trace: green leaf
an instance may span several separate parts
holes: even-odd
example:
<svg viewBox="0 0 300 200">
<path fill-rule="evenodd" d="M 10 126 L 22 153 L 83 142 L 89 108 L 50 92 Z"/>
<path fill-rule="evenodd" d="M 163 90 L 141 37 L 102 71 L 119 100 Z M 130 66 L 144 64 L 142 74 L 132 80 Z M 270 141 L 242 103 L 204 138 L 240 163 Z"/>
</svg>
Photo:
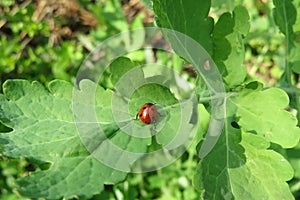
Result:
<svg viewBox="0 0 300 200">
<path fill-rule="evenodd" d="M 300 150 L 300 142 L 296 147 L 292 149 L 288 149 L 286 150 L 286 154 L 287 158 L 291 164 L 295 172 L 294 175 L 295 178 L 300 179 L 300 164 L 299 160 Z"/>
<path fill-rule="evenodd" d="M 109 68 L 110 70 L 110 78 L 113 85 L 114 86 L 115 86 L 117 82 L 125 73 L 129 71 L 133 68 L 136 67 L 137 63 L 132 62 L 129 58 L 124 57 L 120 57 L 118 58 L 112 62 Z M 138 75 L 136 73 L 136 77 L 137 75 L 138 77 L 144 73 L 140 70 L 139 69 L 140 74 Z"/>
<path fill-rule="evenodd" d="M 59 198 L 63 196 L 67 198 L 77 193 L 76 190 L 82 192 L 78 195 L 88 196 L 100 191 L 106 181 L 123 180 L 126 174 L 116 171 L 114 175 L 108 176 L 104 174 L 100 176 L 102 172 L 109 171 L 113 174 L 112 170 L 95 159 L 91 157 L 82 144 L 77 134 L 76 127 L 73 121 L 72 115 L 71 98 L 73 87 L 68 83 L 61 81 L 54 81 L 49 86 L 50 93 L 41 85 L 36 82 L 31 84 L 27 81 L 6 81 L 3 87 L 4 95 L 1 95 L 0 120 L 8 126 L 14 128 L 13 132 L 5 134 L 1 134 L 1 139 L 5 141 L 3 154 L 10 157 L 25 157 L 43 162 L 48 162 L 53 163 L 49 169 L 45 171 L 35 173 L 31 176 L 22 178 L 19 183 L 23 186 L 20 188 L 21 194 L 36 198 L 36 197 Z M 87 171 L 86 166 L 95 166 L 87 169 L 93 170 L 93 174 L 87 173 L 83 175 L 78 172 Z M 77 182 L 86 184 L 85 188 L 77 184 Z M 92 174 L 98 175 L 93 177 Z"/>
<path fill-rule="evenodd" d="M 229 117 L 225 123 L 225 128 L 213 150 L 199 163 L 196 174 L 194 178 L 194 182 L 196 187 L 204 192 L 203 197 L 205 199 L 293 199 L 293 197 L 286 182 L 293 177 L 293 170 L 287 161 L 279 154 L 271 150 L 267 150 L 269 143 L 262 138 L 253 134 L 243 132 L 239 129 L 235 128 L 231 125 L 234 119 Z M 269 174 L 266 176 L 266 171 Z"/>
<path fill-rule="evenodd" d="M 239 32 L 243 37 L 246 37 L 249 31 L 250 27 L 250 17 L 246 8 L 240 5 L 240 6 L 235 7 L 235 8 L 233 12 L 234 17 L 235 21 L 234 30 Z"/>
<path fill-rule="evenodd" d="M 73 117 L 72 104 L 73 87 L 70 83 L 56 80 L 50 83 L 48 92 L 41 84 L 35 82 L 31 83 L 21 80 L 13 80 L 11 81 L 6 81 L 3 86 L 4 95 L 0 95 L 0 119 L 2 123 L 8 127 L 14 128 L 12 132 L 0 134 L 0 138 L 3 144 L 2 154 L 9 157 L 23 157 L 28 158 L 39 163 L 51 163 L 50 168 L 46 170 L 32 173 L 32 175 L 24 177 L 19 180 L 20 187 L 19 189 L 22 194 L 34 198 L 43 197 L 53 199 L 57 199 L 62 197 L 69 198 L 75 195 L 86 197 L 92 196 L 93 194 L 101 192 L 105 183 L 116 183 L 125 179 L 126 173 L 115 170 L 102 163 L 94 157 L 88 152 L 83 144 L 84 138 L 81 140 Z M 96 92 L 97 101 L 95 107 L 98 120 L 107 135 L 115 134 L 111 141 L 120 147 L 132 151 L 145 152 L 150 139 L 129 138 L 131 137 L 122 133 L 112 120 L 112 114 L 106 111 L 111 109 L 111 92 L 97 86 L 93 83 L 89 81 L 82 81 L 80 85 L 80 90 L 75 90 L 75 94 L 78 98 L 74 103 L 81 103 L 83 112 L 81 114 L 89 119 L 88 113 L 83 110 L 91 105 L 93 101 L 86 97 Z M 107 142 L 107 140 L 99 137 L 100 129 L 96 129 L 91 130 L 92 126 L 88 124 L 84 124 L 86 128 L 85 133 L 98 137 L 93 138 L 98 144 Z M 101 148 L 97 148 L 94 153 L 99 152 Z M 138 142 L 138 145 L 133 143 Z"/>
<path fill-rule="evenodd" d="M 213 58 L 217 65 L 223 77 L 224 76 L 228 75 L 228 73 L 224 64 L 224 61 L 227 60 L 229 55 L 232 50 L 231 45 L 226 37 L 228 35 L 233 32 L 234 22 L 231 14 L 229 13 L 225 13 L 220 16 L 220 17 L 215 26 L 213 34 L 214 42 L 215 43 L 214 50 Z"/>
<path fill-rule="evenodd" d="M 289 105 L 293 108 L 297 110 L 300 110 L 300 103 L 299 99 L 300 95 L 300 89 L 295 86 L 293 86 L 286 88 L 281 88 L 284 89 L 286 91 L 289 96 L 290 100 L 290 101 Z M 298 125 L 299 125 L 300 117 L 300 112 L 297 112 L 296 115 L 298 121 Z"/>
<path fill-rule="evenodd" d="M 292 66 L 293 71 L 298 74 L 300 74 L 300 60 L 298 60 L 294 62 Z"/>
<path fill-rule="evenodd" d="M 237 167 L 245 163 L 245 159 L 243 155 L 243 149 L 238 143 L 240 142 L 241 138 L 239 131 L 229 126 L 227 126 L 225 130 L 221 135 L 213 150 L 199 163 L 195 177 L 195 186 L 200 190 L 204 190 L 204 199 L 232 199 L 233 195 L 231 189 L 229 170 L 231 168 Z"/>
<path fill-rule="evenodd" d="M 293 3 L 297 11 L 297 15 L 296 20 L 293 26 L 294 33 L 295 32 L 300 32 L 300 14 L 299 16 L 300 10 L 300 2 L 299 0 L 295 0 L 291 3 Z"/>
<path fill-rule="evenodd" d="M 245 165 L 240 168 L 233 169 L 233 176 L 235 176 L 235 187 L 234 189 L 238 195 L 237 199 L 242 199 L 246 198 L 255 199 L 263 199 L 267 198 L 272 199 L 294 199 L 289 189 L 289 185 L 285 182 L 289 180 L 293 177 L 293 170 L 292 168 L 286 159 L 275 151 L 266 149 L 270 145 L 265 140 L 258 136 L 256 136 L 250 133 L 242 133 L 242 140 L 241 144 L 245 150 L 245 154 L 247 161 Z M 245 186 L 250 189 L 245 192 Z M 266 172 L 269 174 L 266 177 Z"/>
<path fill-rule="evenodd" d="M 115 89 L 116 85 L 120 86 L 120 87 L 124 86 L 124 88 L 120 89 L 119 89 L 121 93 L 125 92 L 121 90 L 128 88 L 131 83 L 138 82 L 142 80 L 143 80 L 144 76 L 143 70 L 139 67 L 138 69 L 138 63 L 131 61 L 129 58 L 125 57 L 117 57 L 104 72 L 100 80 L 100 84 L 105 88 Z M 123 83 L 118 83 L 122 77 L 126 79 L 126 83 L 122 82 Z M 129 71 L 129 74 L 125 74 L 128 73 Z"/>
<path fill-rule="evenodd" d="M 159 115 L 158 121 L 156 125 L 156 129 L 159 130 L 159 134 L 155 136 L 157 143 L 163 145 L 163 146 L 168 145 L 170 141 L 174 142 L 179 139 L 182 140 L 187 139 L 184 137 L 177 137 L 185 135 L 183 136 L 189 137 L 192 130 L 195 124 L 191 122 L 193 115 L 193 109 L 194 105 L 193 105 L 192 101 L 187 101 L 179 102 L 169 90 L 169 89 L 161 85 L 155 84 L 154 83 L 145 85 L 140 88 L 132 95 L 130 103 L 130 108 L 139 108 L 146 102 L 154 103 L 158 109 Z M 137 113 L 138 109 L 134 111 L 131 111 L 131 113 Z M 184 131 L 185 133 L 181 135 L 180 131 Z M 179 145 L 182 142 L 177 141 Z"/>
<path fill-rule="evenodd" d="M 192 38 L 196 41 L 200 43 L 206 51 L 212 54 L 212 50 L 213 46 L 212 44 L 211 35 L 213 28 L 213 19 L 208 16 L 210 8 L 211 0 L 189 0 L 181 1 L 177 0 L 173 1 L 163 0 L 153 0 L 153 8 L 156 15 L 157 24 L 163 28 L 168 28 L 182 33 Z M 202 6 L 196 6 L 200 4 Z"/>
<path fill-rule="evenodd" d="M 236 115 L 238 119 L 238 123 L 244 130 L 255 133 L 263 137 L 268 141 L 279 144 L 284 148 L 289 148 L 293 147 L 298 143 L 300 136 L 300 129 L 296 127 L 297 121 L 295 117 L 289 112 L 283 109 L 289 104 L 289 98 L 285 92 L 277 88 L 271 88 L 263 91 L 258 91 L 243 93 L 241 95 L 236 102 L 237 110 Z"/>
<path fill-rule="evenodd" d="M 151 84 L 151 81 L 158 81 L 162 78 L 158 76 L 150 78 L 149 83 L 140 88 L 135 88 L 136 92 L 130 97 L 131 103 L 127 105 L 127 101 L 116 93 L 105 89 L 88 80 L 81 80 L 78 90 L 68 82 L 56 80 L 50 83 L 47 90 L 38 82 L 31 83 L 24 80 L 10 80 L 5 82 L 3 86 L 3 92 L 0 96 L 0 122 L 5 126 L 14 130 L 6 133 L 0 133 L 1 152 L 4 156 L 17 158 L 22 157 L 30 159 L 33 163 L 44 164 L 50 167 L 41 171 L 34 172 L 29 176 L 22 177 L 18 180 L 20 193 L 25 196 L 36 198 L 42 197 L 48 199 L 69 198 L 75 195 L 83 198 L 87 198 L 102 191 L 105 183 L 114 184 L 124 180 L 128 171 L 144 167 L 148 163 L 137 162 L 138 165 L 132 165 L 149 150 L 149 145 L 154 145 L 152 135 L 155 131 L 156 142 L 163 147 L 168 145 L 171 149 L 172 145 L 181 144 L 189 139 L 191 131 L 195 124 L 192 120 L 194 104 L 190 101 L 184 101 L 179 104 L 168 88 L 158 84 Z M 155 130 L 152 125 L 146 125 L 134 119 L 141 105 L 136 105 L 147 100 L 158 104 L 160 116 Z M 154 156 L 150 157 L 151 162 L 156 161 L 157 165 L 167 160 L 163 154 L 160 159 Z M 174 146 L 175 156 L 185 150 Z M 173 161 L 179 157 L 174 157 Z"/>
<path fill-rule="evenodd" d="M 221 73 L 228 88 L 231 88 L 242 83 L 246 76 L 246 67 L 243 65 L 245 54 L 243 38 L 248 34 L 250 27 L 249 20 L 249 16 L 247 10 L 241 6 L 237 6 L 234 10 L 232 15 L 229 13 L 224 13 L 219 19 L 215 26 L 213 34 L 214 42 L 214 52 L 213 57 Z"/>
<path fill-rule="evenodd" d="M 279 27 L 280 31 L 286 35 L 287 36 L 292 35 L 293 30 L 292 29 L 293 24 L 295 23 L 297 14 L 294 6 L 290 0 L 273 0 L 275 7 L 273 11 L 273 15 L 275 22 Z"/>
<path fill-rule="evenodd" d="M 149 83 L 149 84 L 143 86 L 137 89 L 133 94 L 131 99 L 130 104 L 135 105 L 131 107 L 133 108 L 140 107 L 145 103 L 151 103 L 165 105 L 172 105 L 177 103 L 178 101 L 177 100 L 172 93 L 170 93 L 169 89 L 165 86 L 153 83 Z"/>
<path fill-rule="evenodd" d="M 19 190 L 23 195 L 34 198 L 41 197 L 45 197 L 51 199 L 57 199 L 62 197 L 70 198 L 76 195 L 80 197 L 91 197 L 94 193 L 98 193 L 104 189 L 104 183 L 116 183 L 125 179 L 126 175 L 125 173 L 115 170 L 104 165 L 93 157 L 91 156 L 77 156 L 75 157 L 67 157 L 63 159 L 55 159 L 53 165 L 48 170 L 36 172 L 29 176 L 19 179 L 18 183 L 20 186 Z"/>
<path fill-rule="evenodd" d="M 293 67 L 293 62 L 297 62 L 299 59 L 299 52 L 297 52 L 297 46 L 296 48 L 293 40 L 296 36 L 293 31 L 293 25 L 294 25 L 296 21 L 297 11 L 291 0 L 273 0 L 275 7 L 273 10 L 273 15 L 276 25 L 278 26 L 280 30 L 285 36 L 285 70 L 282 76 L 280 81 L 281 85 L 290 87 L 292 84 L 291 75 L 292 69 L 296 67 L 294 65 Z"/>
<path fill-rule="evenodd" d="M 207 16 L 210 6 L 210 1 L 195 1 L 191 0 L 185 1 L 158 1 L 154 0 L 154 10 L 157 16 L 157 21 L 158 25 L 164 28 L 169 28 L 180 32 L 192 38 L 202 45 L 207 52 L 212 56 L 224 78 L 225 83 L 227 84 L 228 88 L 241 84 L 244 80 L 246 76 L 246 69 L 243 64 L 245 53 L 243 39 L 248 33 L 250 27 L 249 22 L 249 16 L 247 10 L 241 6 L 236 7 L 233 12 L 233 15 L 226 13 L 221 16 L 214 29 L 213 26 L 213 22 L 211 18 Z M 172 39 L 171 43 L 176 53 L 180 52 L 179 48 L 184 48 L 183 45 L 179 45 L 174 41 Z M 212 35 L 214 40 L 212 46 Z M 200 4 L 202 6 L 194 6 Z"/>
</svg>

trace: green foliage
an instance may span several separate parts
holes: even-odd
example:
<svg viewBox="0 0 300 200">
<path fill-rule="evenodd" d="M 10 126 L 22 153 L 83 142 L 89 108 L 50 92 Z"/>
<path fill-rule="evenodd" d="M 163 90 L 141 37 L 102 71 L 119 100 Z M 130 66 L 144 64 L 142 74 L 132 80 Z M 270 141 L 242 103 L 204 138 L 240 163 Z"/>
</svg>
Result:
<svg viewBox="0 0 300 200">
<path fill-rule="evenodd" d="M 194 5 L 195 1 L 190 1 L 181 2 L 159 1 L 154 1 L 154 10 L 158 17 L 158 25 L 164 28 L 169 28 L 183 33 L 200 43 L 203 47 L 213 58 L 222 74 L 227 87 L 231 88 L 232 87 L 242 83 L 246 75 L 246 70 L 242 65 L 244 58 L 244 44 L 242 38 L 247 35 L 249 28 L 249 17 L 247 11 L 241 6 L 235 8 L 233 14 L 228 13 L 224 13 L 214 27 L 213 21 L 212 17 L 208 17 L 208 13 L 210 6 L 210 1 L 201 1 L 201 8 Z M 197 13 L 198 20 L 189 20 L 194 19 Z"/>
<path fill-rule="evenodd" d="M 23 195 L 35 198 L 40 197 L 44 197 L 55 199 L 62 197 L 69 198 L 75 194 L 80 197 L 89 197 L 94 194 L 102 191 L 104 183 L 109 183 L 114 184 L 125 179 L 126 174 L 105 165 L 98 161 L 91 153 L 104 153 L 107 151 L 105 145 L 107 138 L 102 138 L 100 129 L 97 131 L 90 129 L 90 124 L 86 124 L 87 135 L 97 137 L 92 140 L 102 143 L 94 152 L 89 153 L 81 141 L 80 136 L 76 130 L 76 123 L 74 123 L 72 108 L 72 94 L 77 97 L 74 103 L 79 105 L 84 109 L 88 106 L 95 106 L 96 113 L 100 125 L 104 126 L 104 134 L 116 145 L 123 148 L 127 151 L 145 152 L 151 143 L 149 138 L 141 139 L 137 138 L 135 139 L 124 133 L 117 127 L 113 117 L 109 110 L 112 110 L 111 105 L 112 92 L 96 86 L 93 82 L 85 80 L 81 81 L 79 86 L 80 90 L 75 90 L 71 84 L 63 81 L 56 80 L 49 83 L 48 91 L 40 84 L 36 82 L 31 83 L 23 80 L 6 81 L 3 85 L 3 90 L 4 94 L 0 96 L 1 105 L 0 108 L 1 112 L 0 117 L 3 124 L 14 129 L 12 133 L 5 133 L 1 134 L 0 138 L 3 144 L 3 155 L 10 157 L 26 157 L 34 162 L 43 163 L 51 163 L 49 169 L 34 173 L 30 176 L 19 179 L 17 183 L 21 186 L 19 190 Z M 141 105 L 135 102 L 144 102 L 146 98 L 151 102 L 156 102 L 161 105 L 172 105 L 176 103 L 175 99 L 166 88 L 155 85 L 147 85 L 147 87 L 140 88 L 132 96 L 132 101 L 131 116 L 134 116 Z M 157 137 L 157 142 L 163 145 L 176 136 L 168 133 L 175 133 L 173 124 L 180 124 L 180 109 L 175 105 L 168 113 L 168 121 Z M 111 71 L 114 71 L 114 67 L 130 61 L 124 58 L 120 58 L 112 64 Z M 98 90 L 95 95 L 97 100 L 95 105 L 88 101 L 84 100 L 91 95 L 94 90 Z M 84 116 L 88 114 L 83 110 L 79 113 Z M 118 110 L 118 112 L 125 112 L 125 110 Z M 142 95 L 144 99 L 139 99 Z"/>
<path fill-rule="evenodd" d="M 282 76 L 281 75 L 280 85 L 289 94 L 291 102 L 291 106 L 299 111 L 300 106 L 299 101 L 300 93 L 299 89 L 294 86 L 298 81 L 295 77 L 297 77 L 299 73 L 300 55 L 300 51 L 299 28 L 297 28 L 299 21 L 299 17 L 297 17 L 297 11 L 299 11 L 300 7 L 299 1 L 278 1 L 274 0 L 275 9 L 273 13 L 275 22 L 279 29 L 285 36 L 285 54 L 283 66 L 285 70 Z M 300 120 L 300 115 L 298 111 L 297 116 L 298 120 Z"/>
<path fill-rule="evenodd" d="M 278 26 L 280 31 L 284 34 L 285 34 L 286 55 L 285 62 L 285 72 L 283 75 L 282 80 L 282 84 L 283 86 L 288 85 L 286 86 L 291 86 L 292 82 L 291 81 L 291 74 L 292 64 L 290 58 L 290 53 L 292 50 L 294 45 L 293 38 L 293 25 L 295 24 L 296 20 L 296 11 L 295 7 L 292 3 L 291 1 L 281 1 L 273 0 L 275 7 L 273 11 L 274 19 L 275 22 Z M 295 57 L 299 59 L 299 54 Z"/>
<path fill-rule="evenodd" d="M 64 196 L 68 198 L 72 196 L 76 190 L 79 191 L 78 196 L 89 196 L 103 188 L 103 182 L 110 182 L 114 183 L 124 179 L 125 174 L 114 170 L 102 164 L 90 155 L 80 141 L 80 139 L 76 132 L 76 126 L 73 122 L 71 106 L 72 86 L 70 83 L 59 81 L 54 81 L 50 83 L 49 88 L 50 93 L 43 88 L 39 83 L 35 82 L 31 84 L 27 81 L 9 81 L 4 84 L 4 96 L 1 96 L 1 119 L 6 126 L 14 128 L 14 133 L 6 134 L 1 134 L 1 140 L 6 143 L 3 152 L 4 156 L 17 157 L 21 156 L 42 162 L 52 163 L 50 168 L 45 171 L 35 172 L 32 176 L 24 177 L 18 181 L 21 187 L 19 188 L 20 192 L 27 196 L 35 197 L 45 197 L 55 199 Z M 66 169 L 62 170 L 58 173 L 57 169 Z M 102 89 L 99 95 L 105 91 Z M 86 175 L 81 174 L 84 170 Z M 82 183 L 78 184 L 71 185 L 72 183 Z M 10 99 L 9 103 L 6 99 Z"/>
<path fill-rule="evenodd" d="M 218 148 L 216 148 L 206 157 L 200 162 L 197 171 L 195 178 L 195 183 L 198 189 L 205 190 L 204 199 L 232 199 L 234 198 L 241 199 L 245 198 L 250 199 L 262 199 L 267 198 L 294 199 L 290 192 L 286 181 L 292 178 L 293 174 L 293 171 L 289 163 L 280 155 L 271 150 L 267 150 L 269 143 L 262 138 L 253 134 L 244 132 L 234 128 L 230 125 L 231 121 L 227 121 L 223 132 L 217 144 Z M 268 172 L 268 177 L 265 176 L 265 172 Z"/>
<path fill-rule="evenodd" d="M 180 58 L 179 41 L 169 41 L 177 55 L 172 56 L 158 49 L 155 53 L 156 61 L 184 76 L 194 90 L 201 102 L 197 106 L 189 101 L 184 102 L 183 106 L 193 112 L 191 117 L 180 109 L 179 105 L 188 93 L 177 87 L 173 74 L 147 64 L 148 54 L 143 49 L 115 59 L 104 72 L 98 84 L 84 79 L 75 86 L 69 82 L 75 77 L 78 68 L 88 51 L 107 38 L 125 30 L 142 27 L 143 14 L 138 14 L 131 24 L 127 23 L 120 1 L 114 0 L 89 2 L 84 0 L 79 1 L 92 12 L 100 25 L 88 34 L 76 36 L 75 40 L 63 41 L 55 45 L 49 45 L 50 29 L 48 23 L 33 21 L 34 5 L 30 4 L 12 9 L 16 1 L 0 1 L 1 11 L 0 16 L 5 22 L 5 29 L 0 29 L 0 81 L 3 85 L 0 97 L 0 187 L 0 199 L 44 198 L 49 199 L 199 199 L 292 199 L 300 197 L 300 184 L 299 145 L 300 133 L 294 113 L 300 121 L 300 93 L 297 87 L 300 59 L 300 0 L 276 0 L 266 3 L 247 0 L 226 1 L 194 0 L 178 1 L 152 0 L 157 26 L 178 31 L 189 36 L 202 45 L 215 62 L 222 77 L 226 91 L 223 129 L 218 141 L 210 153 L 199 161 L 199 149 L 205 141 L 213 107 L 210 100 L 219 96 L 209 96 L 205 80 L 192 78 L 184 66 L 187 61 Z M 128 174 L 129 169 L 127 153 L 115 156 L 106 146 L 111 142 L 126 152 L 154 152 L 175 138 L 179 127 L 196 134 L 194 142 L 177 161 L 164 168 L 146 174 Z M 146 125 L 134 118 L 142 105 L 148 102 L 155 103 L 162 117 L 156 124 Z M 88 108 L 95 109 L 96 125 L 85 123 L 77 124 L 78 116 L 92 120 Z M 114 164 L 115 168 L 105 165 L 96 158 L 103 155 Z M 137 163 L 147 168 L 156 164 L 151 159 Z M 258 76 L 270 72 L 273 80 L 265 79 L 263 84 Z M 148 136 L 141 138 L 128 134 L 124 130 Z M 147 84 L 137 88 L 131 93 L 132 88 L 139 82 Z M 149 9 L 151 2 L 147 0 L 142 0 Z M 28 80 L 6 80 L 9 78 L 24 78 Z M 150 77 L 146 76 L 149 71 L 156 75 Z M 126 169 L 122 172 L 118 170 L 120 166 Z M 268 88 L 275 85 L 282 88 Z M 155 125 L 158 131 L 154 137 Z M 74 106 L 79 108 L 74 113 Z"/>
<path fill-rule="evenodd" d="M 299 128 L 296 127 L 297 121 L 292 114 L 284 110 L 285 107 L 288 106 L 288 96 L 281 90 L 277 88 L 272 88 L 267 90 L 261 91 L 249 92 L 241 94 L 240 98 L 236 102 L 237 109 L 236 114 L 240 126 L 247 131 L 254 132 L 264 137 L 267 141 L 281 145 L 284 148 L 290 148 L 296 146 L 299 140 L 300 132 Z M 276 115 L 272 114 L 276 110 Z M 284 130 L 289 130 L 287 134 Z M 284 136 L 288 134 L 288 138 Z M 274 99 L 278 99 L 275 102 Z"/>
<path fill-rule="evenodd" d="M 165 0 L 161 1 L 153 0 L 153 8 L 157 17 L 157 22 L 159 26 L 166 28 L 172 29 L 186 34 L 198 42 L 210 53 L 212 53 L 213 43 L 212 45 L 211 35 L 213 28 L 213 19 L 207 16 L 210 8 L 210 1 L 202 1 L 200 6 L 195 6 L 194 2 L 193 0 L 189 0 L 182 2 L 177 1 L 173 2 Z"/>
<path fill-rule="evenodd" d="M 0 63 L 0 81 L 3 82 L 8 78 L 18 78 L 30 80 L 38 80 L 43 83 L 47 83 L 55 78 L 71 81 L 76 75 L 77 70 L 87 53 L 84 48 L 91 50 L 95 45 L 112 35 L 128 29 L 129 27 L 122 10 L 121 3 L 117 0 L 105 2 L 105 6 L 102 6 L 103 2 L 99 0 L 94 4 L 88 4 L 88 8 L 95 14 L 95 17 L 101 25 L 96 29 L 91 31 L 89 37 L 79 34 L 71 41 L 66 40 L 60 41 L 59 33 L 52 33 L 49 27 L 54 25 L 45 20 L 37 21 L 34 16 L 35 8 L 33 3 L 25 3 L 21 6 L 16 5 L 18 1 L 5 1 L 1 2 L 0 17 L 4 23 L 3 27 L 0 31 L 0 47 L 2 51 L 0 53 L 1 58 Z M 54 22 L 58 27 L 63 26 L 66 19 L 62 19 L 58 16 L 54 16 Z M 139 24 L 138 21 L 134 24 Z"/>
<path fill-rule="evenodd" d="M 49 45 L 54 38 L 54 35 L 51 35 L 49 25 L 45 20 L 39 21 L 35 20 L 33 15 L 35 10 L 33 3 L 20 6 L 9 7 L 9 5 L 3 5 L 1 15 L 4 20 L 4 26 L 3 30 L 0 30 L 1 34 L 0 39 L 0 46 L 3 50 L 0 54 L 1 58 L 0 65 L 1 79 L 5 80 L 6 77 L 23 78 L 31 80 L 39 80 L 42 82 L 46 82 L 56 78 L 67 80 L 71 80 L 71 77 L 75 75 L 75 70 L 82 60 L 84 55 L 83 48 L 73 41 L 73 42 L 66 41 L 57 46 Z M 12 5 L 17 2 L 11 1 Z"/>
<path fill-rule="evenodd" d="M 14 68 L 15 64 L 15 60 L 17 59 L 17 53 L 21 48 L 20 44 L 18 44 L 18 42 L 13 40 L 9 41 L 7 39 L 4 35 L 2 38 L 1 36 L 1 41 L 0 45 L 1 49 L 4 49 L 4 51 L 1 51 L 0 54 L 1 58 L 3 58 L 0 62 L 0 70 L 5 73 L 7 73 L 11 72 Z M 5 48 L 6 47 L 8 48 Z"/>
<path fill-rule="evenodd" d="M 28 173 L 28 171 L 31 167 L 25 159 L 11 159 L 5 158 L 1 156 L 0 159 L 1 176 L 0 174 L 1 179 L 0 183 L 1 191 L 0 199 L 2 200 L 9 199 L 26 199 L 24 198 L 19 195 L 13 194 L 16 192 L 12 189 L 16 187 L 15 183 L 16 179 L 20 177 L 21 173 L 22 174 Z"/>
<path fill-rule="evenodd" d="M 293 199 L 292 195 L 285 182 L 291 179 L 293 174 L 292 168 L 286 160 L 277 153 L 267 149 L 270 141 L 278 144 L 285 148 L 289 148 L 294 147 L 299 142 L 300 132 L 296 125 L 297 121 L 291 114 L 283 110 L 288 104 L 288 99 L 283 91 L 276 89 L 270 89 L 263 92 L 257 83 L 255 88 L 253 83 L 241 88 L 237 86 L 243 83 L 246 76 L 246 70 L 242 64 L 245 56 L 243 44 L 243 39 L 247 34 L 249 30 L 249 17 L 246 10 L 242 7 L 238 6 L 233 9 L 233 18 L 228 12 L 221 15 L 216 23 L 213 34 L 213 38 L 216 43 L 215 50 L 211 55 L 217 63 L 218 67 L 222 73 L 224 81 L 227 88 L 235 91 L 233 96 L 238 96 L 233 98 L 229 95 L 227 100 L 225 128 L 216 145 L 212 152 L 199 163 L 198 172 L 195 177 L 195 185 L 204 192 L 204 199 L 230 199 L 234 198 L 241 199 L 247 197 L 252 199 L 271 198 Z M 191 36 L 190 31 L 182 26 L 178 29 L 177 24 L 188 24 L 189 14 L 180 11 L 183 9 L 179 1 L 172 2 L 174 9 L 169 9 L 165 2 L 161 3 L 154 1 L 154 10 L 158 16 L 159 25 L 166 28 L 171 28 Z M 263 175 L 265 171 L 271 172 L 275 178 L 270 181 L 270 178 Z M 185 6 L 192 6 L 196 2 L 186 1 Z M 174 18 L 178 12 L 181 12 L 180 18 Z M 272 171 L 274 165 L 278 166 L 278 170 Z M 274 11 L 284 15 L 284 11 Z M 279 184 L 273 185 L 274 180 Z M 260 191 L 256 188 L 265 188 Z M 288 17 L 286 17 L 283 22 L 287 21 Z M 209 3 L 205 0 L 204 5 Z M 201 28 L 201 23 L 197 25 Z M 276 115 L 272 115 L 275 110 Z M 279 191 L 275 195 L 274 191 Z M 211 52 L 208 47 L 208 52 Z M 286 1 L 279 1 L 282 3 Z M 200 40 L 197 41 L 202 44 Z M 234 127 L 231 126 L 236 123 Z"/>
<path fill-rule="evenodd" d="M 237 6 L 233 11 L 232 15 L 229 13 L 225 13 L 221 15 L 215 27 L 213 35 L 214 39 L 215 49 L 213 57 L 221 72 L 226 71 L 223 75 L 226 86 L 231 88 L 242 83 L 246 76 L 246 69 L 243 64 L 245 54 L 244 47 L 243 37 L 247 36 L 249 29 L 249 17 L 246 9 L 241 6 Z"/>
</svg>

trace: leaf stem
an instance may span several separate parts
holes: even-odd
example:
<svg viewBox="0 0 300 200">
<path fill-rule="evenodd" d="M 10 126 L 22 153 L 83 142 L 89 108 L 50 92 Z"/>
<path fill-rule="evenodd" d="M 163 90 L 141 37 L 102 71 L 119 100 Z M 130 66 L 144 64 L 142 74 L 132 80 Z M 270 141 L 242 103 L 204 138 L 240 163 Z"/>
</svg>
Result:
<svg viewBox="0 0 300 200">
<path fill-rule="evenodd" d="M 291 76 L 291 68 L 288 61 L 288 57 L 290 50 L 290 37 L 289 26 L 287 17 L 286 4 L 287 6 L 286 0 L 284 0 L 283 7 L 283 14 L 285 19 L 284 19 L 286 23 L 285 24 L 285 33 L 286 31 L 285 37 L 286 35 L 285 40 L 286 45 L 285 52 L 285 74 L 286 74 L 284 78 L 287 85 L 287 86 L 291 86 L 292 85 Z"/>
<path fill-rule="evenodd" d="M 238 96 L 238 93 L 234 92 L 229 92 L 231 93 L 220 93 L 216 95 L 208 97 L 205 97 L 201 98 L 200 96 L 199 103 L 203 103 L 208 102 L 215 99 L 223 99 L 225 95 L 226 97 L 227 98 L 233 96 Z"/>
</svg>

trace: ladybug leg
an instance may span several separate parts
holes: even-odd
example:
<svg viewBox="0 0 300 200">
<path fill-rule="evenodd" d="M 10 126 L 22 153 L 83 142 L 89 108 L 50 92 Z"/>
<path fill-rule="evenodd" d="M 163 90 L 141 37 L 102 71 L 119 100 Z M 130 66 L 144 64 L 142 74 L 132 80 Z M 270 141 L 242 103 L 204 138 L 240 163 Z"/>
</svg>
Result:
<svg viewBox="0 0 300 200">
<path fill-rule="evenodd" d="M 154 136 L 155 136 L 157 132 L 156 129 L 156 121 L 155 123 L 154 121 L 153 126 L 151 129 L 151 135 Z"/>
<path fill-rule="evenodd" d="M 153 120 L 153 129 L 156 130 L 156 120 Z"/>
</svg>

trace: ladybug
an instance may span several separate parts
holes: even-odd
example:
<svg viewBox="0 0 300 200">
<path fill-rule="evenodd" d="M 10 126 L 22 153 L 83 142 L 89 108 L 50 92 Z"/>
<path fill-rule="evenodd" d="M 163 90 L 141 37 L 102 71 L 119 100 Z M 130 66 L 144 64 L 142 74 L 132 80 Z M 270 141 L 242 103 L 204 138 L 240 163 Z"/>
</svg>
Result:
<svg viewBox="0 0 300 200">
<path fill-rule="evenodd" d="M 143 105 L 139 111 L 136 116 L 136 119 L 141 119 L 139 120 L 145 124 L 154 124 L 154 126 L 158 117 L 158 113 L 157 108 L 154 104 L 150 103 L 147 103 Z"/>
</svg>

